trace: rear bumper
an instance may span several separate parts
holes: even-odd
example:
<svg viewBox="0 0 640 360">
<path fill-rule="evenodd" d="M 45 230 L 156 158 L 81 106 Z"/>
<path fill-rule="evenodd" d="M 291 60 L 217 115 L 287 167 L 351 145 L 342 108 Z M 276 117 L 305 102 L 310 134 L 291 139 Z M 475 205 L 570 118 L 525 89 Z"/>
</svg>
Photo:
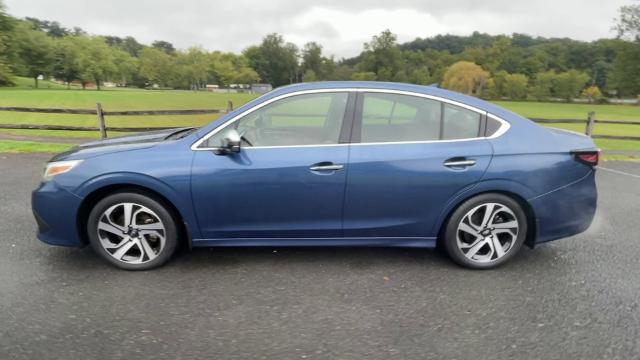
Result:
<svg viewBox="0 0 640 360">
<path fill-rule="evenodd" d="M 592 170 L 582 178 L 556 190 L 529 200 L 537 219 L 537 235 L 535 243 L 537 244 L 578 234 L 588 229 L 593 220 L 597 206 L 597 190 L 595 180 L 595 171 Z"/>
<path fill-rule="evenodd" d="M 53 181 L 49 181 L 41 184 L 39 188 L 33 191 L 32 196 L 32 209 L 38 228 L 38 239 L 48 244 L 63 246 L 82 246 L 84 245 L 79 236 L 76 223 L 77 215 L 82 199 L 60 187 Z"/>
</svg>

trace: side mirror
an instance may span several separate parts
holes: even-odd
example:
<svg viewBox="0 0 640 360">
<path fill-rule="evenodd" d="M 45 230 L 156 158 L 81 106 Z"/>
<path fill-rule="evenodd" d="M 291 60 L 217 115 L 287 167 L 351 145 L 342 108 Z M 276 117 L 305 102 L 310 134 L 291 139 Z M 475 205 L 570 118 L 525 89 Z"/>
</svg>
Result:
<svg viewBox="0 0 640 360">
<path fill-rule="evenodd" d="M 221 155 L 225 155 L 235 153 L 239 153 L 241 148 L 241 136 L 236 129 L 230 129 L 225 135 L 221 142 L 221 145 L 218 151 L 216 151 L 216 154 Z"/>
</svg>

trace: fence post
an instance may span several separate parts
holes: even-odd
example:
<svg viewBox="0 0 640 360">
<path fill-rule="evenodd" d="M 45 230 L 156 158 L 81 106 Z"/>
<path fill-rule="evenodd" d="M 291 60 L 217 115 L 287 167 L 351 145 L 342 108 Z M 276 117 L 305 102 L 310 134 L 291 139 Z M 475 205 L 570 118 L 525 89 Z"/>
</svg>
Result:
<svg viewBox="0 0 640 360">
<path fill-rule="evenodd" d="M 100 103 L 96 103 L 96 111 L 98 119 L 99 125 L 100 136 L 101 140 L 107 139 L 107 135 L 105 121 L 103 112 L 102 107 Z"/>
<path fill-rule="evenodd" d="M 227 113 L 233 111 L 233 102 L 230 100 L 229 99 L 227 106 Z"/>
<path fill-rule="evenodd" d="M 592 136 L 594 123 L 595 121 L 595 111 L 594 113 L 593 111 L 588 113 L 588 118 L 587 120 L 585 134 L 590 137 Z"/>
</svg>

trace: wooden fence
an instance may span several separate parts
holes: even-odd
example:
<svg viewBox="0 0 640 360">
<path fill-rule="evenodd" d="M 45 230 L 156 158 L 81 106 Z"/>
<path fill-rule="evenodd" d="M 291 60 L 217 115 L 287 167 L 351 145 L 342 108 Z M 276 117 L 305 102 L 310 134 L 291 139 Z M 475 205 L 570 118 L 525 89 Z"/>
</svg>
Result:
<svg viewBox="0 0 640 360">
<path fill-rule="evenodd" d="M 97 115 L 97 127 L 58 125 L 24 124 L 0 124 L 0 129 L 23 129 L 46 130 L 85 131 L 99 131 L 101 139 L 107 138 L 107 131 L 136 132 L 170 129 L 175 127 L 106 127 L 105 116 L 133 116 L 166 115 L 189 115 L 212 114 L 223 114 L 233 110 L 233 103 L 228 100 L 227 110 L 217 109 L 197 109 L 175 110 L 141 110 L 119 111 L 104 111 L 100 103 L 96 103 L 96 109 L 76 109 L 42 108 L 10 107 L 0 107 L 0 111 L 39 113 L 60 114 L 85 115 Z"/>
<path fill-rule="evenodd" d="M 0 107 L 0 111 L 25 112 L 37 113 L 97 115 L 97 127 L 58 125 L 12 124 L 0 124 L 0 129 L 28 129 L 51 130 L 80 131 L 99 131 L 102 139 L 107 138 L 107 131 L 132 132 L 139 132 L 169 129 L 176 127 L 106 127 L 105 116 L 136 116 L 159 115 L 186 115 L 209 114 L 223 114 L 233 110 L 233 104 L 230 100 L 226 109 L 200 109 L 178 110 L 142 110 L 120 111 L 104 111 L 100 103 L 96 103 L 96 109 L 70 109 L 48 108 L 2 107 Z M 593 135 L 593 131 L 596 124 L 640 125 L 640 121 L 600 120 L 596 119 L 595 112 L 589 112 L 586 119 L 546 119 L 532 118 L 532 120 L 538 123 L 552 124 L 556 123 L 575 124 L 585 124 L 585 134 L 594 138 L 625 140 L 633 140 L 640 141 L 640 136 Z"/>
</svg>

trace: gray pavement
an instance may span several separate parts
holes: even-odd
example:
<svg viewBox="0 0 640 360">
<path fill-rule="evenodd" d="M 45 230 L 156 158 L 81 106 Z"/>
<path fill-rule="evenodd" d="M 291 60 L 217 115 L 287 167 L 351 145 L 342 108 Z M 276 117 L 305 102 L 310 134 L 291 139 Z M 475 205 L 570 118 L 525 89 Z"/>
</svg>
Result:
<svg viewBox="0 0 640 360">
<path fill-rule="evenodd" d="M 0 155 L 0 359 L 454 359 L 627 359 L 640 358 L 640 179 L 623 173 L 640 175 L 640 164 L 606 162 L 598 173 L 600 203 L 595 222 L 587 233 L 531 249 L 526 248 L 508 265 L 492 271 L 471 271 L 460 268 L 435 251 L 403 249 L 200 249 L 184 252 L 167 266 L 148 272 L 127 272 L 114 269 L 97 258 L 89 249 L 70 249 L 47 246 L 35 239 L 35 225 L 30 210 L 30 192 L 39 181 L 44 161 L 51 155 Z"/>
</svg>

